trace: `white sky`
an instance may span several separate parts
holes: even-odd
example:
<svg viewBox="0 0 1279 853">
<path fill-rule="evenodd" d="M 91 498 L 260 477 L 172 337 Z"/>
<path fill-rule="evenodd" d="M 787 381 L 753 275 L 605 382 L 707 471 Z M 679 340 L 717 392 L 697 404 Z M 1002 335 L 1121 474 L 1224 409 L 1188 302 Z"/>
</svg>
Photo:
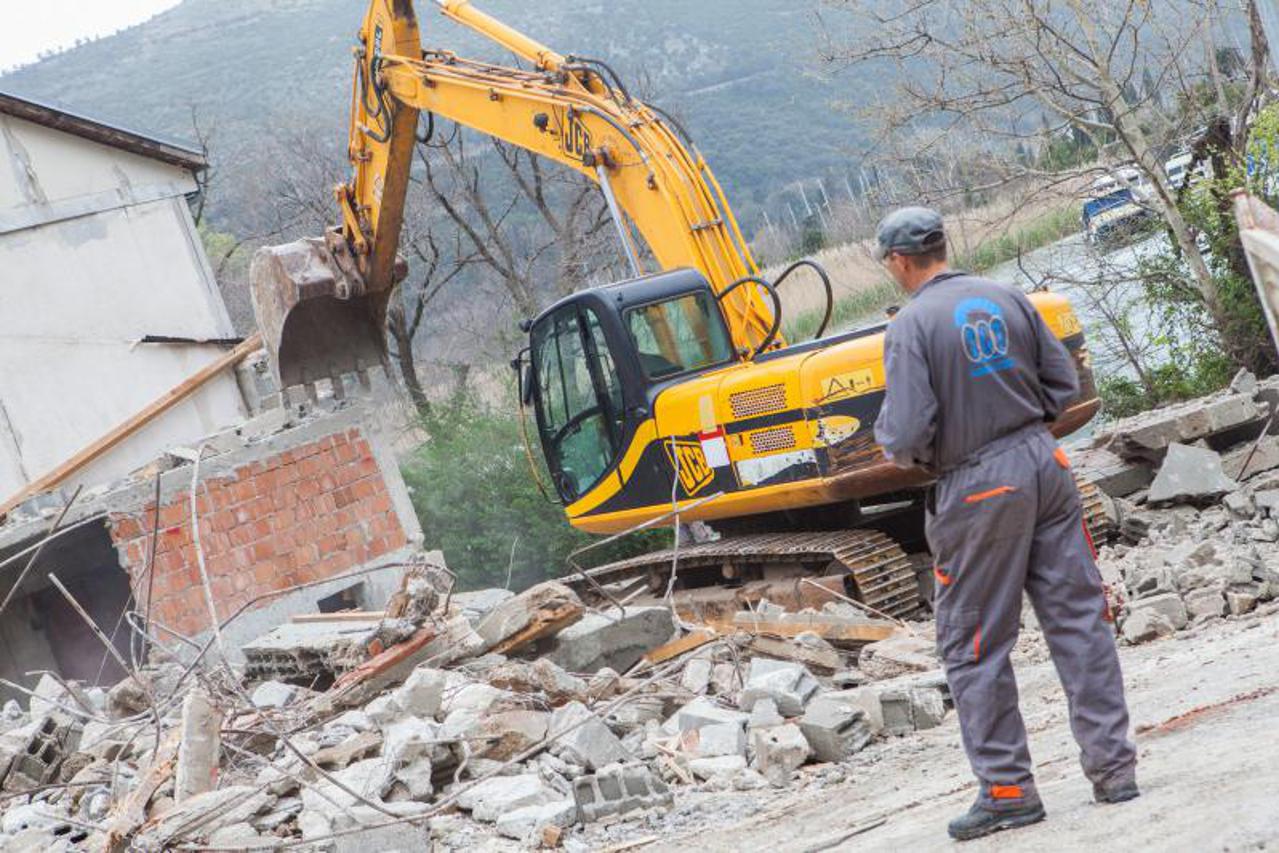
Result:
<svg viewBox="0 0 1279 853">
<path fill-rule="evenodd" d="M 0 71 L 33 61 L 41 51 L 70 47 L 77 39 L 107 34 L 140 22 L 177 4 L 180 0 L 0 0 Z"/>
</svg>

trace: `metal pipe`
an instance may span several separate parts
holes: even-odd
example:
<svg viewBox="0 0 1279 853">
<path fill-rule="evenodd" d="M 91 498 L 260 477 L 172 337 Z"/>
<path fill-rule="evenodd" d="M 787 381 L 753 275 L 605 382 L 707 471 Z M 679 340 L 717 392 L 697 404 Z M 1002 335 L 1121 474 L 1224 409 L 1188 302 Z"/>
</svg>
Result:
<svg viewBox="0 0 1279 853">
<path fill-rule="evenodd" d="M 596 169 L 597 178 L 624 250 L 633 277 L 638 277 L 642 274 L 637 254 L 622 213 L 612 190 L 606 167 L 602 164 L 597 164 Z"/>
<path fill-rule="evenodd" d="M 474 7 L 469 0 L 434 0 L 445 16 L 481 34 L 536 65 L 539 69 L 547 71 L 559 71 L 566 61 L 564 57 L 546 46 Z"/>
</svg>

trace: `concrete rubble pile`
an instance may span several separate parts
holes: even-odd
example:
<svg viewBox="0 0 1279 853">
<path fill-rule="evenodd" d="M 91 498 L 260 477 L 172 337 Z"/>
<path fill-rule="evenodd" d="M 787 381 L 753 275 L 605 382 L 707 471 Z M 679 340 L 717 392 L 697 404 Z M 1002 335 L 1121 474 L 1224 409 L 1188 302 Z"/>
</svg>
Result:
<svg viewBox="0 0 1279 853">
<path fill-rule="evenodd" d="M 1072 457 L 1085 475 L 1111 497 L 1119 541 L 1099 548 L 1099 565 L 1123 639 L 1134 644 L 1174 634 L 1204 622 L 1279 607 L 1279 535 L 1279 419 L 1273 415 L 1279 402 L 1279 376 L 1261 381 L 1242 371 L 1224 393 L 1153 411 L 1120 422 L 1094 439 L 1092 448 Z"/>
<path fill-rule="evenodd" d="M 168 849 L 185 843 L 253 850 L 297 843 L 314 850 L 397 849 L 588 847 L 582 837 L 592 823 L 634 820 L 668 811 L 686 791 L 745 791 L 794 785 L 882 739 L 938 725 L 947 712 L 947 696 L 927 626 L 887 626 L 885 641 L 824 648 L 839 665 L 814 670 L 798 661 L 759 655 L 749 630 L 725 635 L 681 624 L 667 606 L 588 609 L 570 588 L 552 580 L 517 595 L 503 589 L 454 594 L 448 570 L 423 560 L 411 565 L 385 611 L 300 615 L 242 648 L 244 664 L 224 664 L 212 640 L 197 664 L 156 644 L 147 663 L 109 690 L 87 690 L 47 674 L 31 694 L 27 710 L 10 701 L 0 714 L 0 763 L 5 801 L 0 847 L 7 850 Z M 774 639 L 804 660 L 818 638 Z M 828 622 L 839 609 L 789 616 Z M 777 606 L 762 600 L 757 607 L 778 617 Z"/>
</svg>

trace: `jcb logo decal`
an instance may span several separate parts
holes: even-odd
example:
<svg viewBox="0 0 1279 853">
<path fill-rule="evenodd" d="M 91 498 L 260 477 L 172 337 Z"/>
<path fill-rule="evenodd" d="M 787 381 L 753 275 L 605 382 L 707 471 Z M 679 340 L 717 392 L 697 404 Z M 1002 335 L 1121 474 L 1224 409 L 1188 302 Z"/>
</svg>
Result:
<svg viewBox="0 0 1279 853">
<path fill-rule="evenodd" d="M 686 494 L 691 497 L 713 481 L 715 472 L 709 465 L 700 443 L 696 441 L 678 441 L 665 443 L 665 448 L 672 465 L 678 472 L 680 482 Z"/>
<path fill-rule="evenodd" d="M 574 111 L 569 111 L 565 125 L 562 141 L 563 150 L 568 155 L 580 161 L 584 159 L 586 153 L 591 147 L 591 137 L 589 132 L 578 113 Z"/>
</svg>

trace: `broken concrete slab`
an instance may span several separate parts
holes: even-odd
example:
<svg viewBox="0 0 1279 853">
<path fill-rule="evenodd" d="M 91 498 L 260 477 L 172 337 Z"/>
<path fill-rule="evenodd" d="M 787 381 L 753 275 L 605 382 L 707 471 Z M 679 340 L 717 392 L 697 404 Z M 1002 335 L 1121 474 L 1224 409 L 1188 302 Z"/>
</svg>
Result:
<svg viewBox="0 0 1279 853">
<path fill-rule="evenodd" d="M 879 691 L 872 687 L 860 687 L 824 693 L 819 696 L 810 704 L 810 708 L 826 705 L 849 708 L 862 711 L 867 722 L 873 733 L 877 734 L 883 729 L 884 723 L 883 709 Z"/>
<path fill-rule="evenodd" d="M 240 648 L 246 660 L 245 677 L 251 681 L 294 681 L 307 682 L 342 674 L 354 669 L 370 657 L 369 648 L 377 640 L 381 619 L 375 618 L 363 621 L 284 623 Z"/>
<path fill-rule="evenodd" d="M 667 607 L 628 607 L 624 616 L 612 610 L 605 613 L 590 613 L 556 635 L 544 657 L 571 673 L 592 674 L 606 667 L 624 673 L 636 664 L 646 652 L 673 639 L 677 632 L 672 612 Z"/>
<path fill-rule="evenodd" d="M 1127 497 L 1149 486 L 1154 478 L 1154 472 L 1147 462 L 1126 460 L 1106 448 L 1070 448 L 1069 455 L 1072 467 L 1081 479 L 1094 484 L 1109 497 Z"/>
<path fill-rule="evenodd" d="M 858 670 L 873 679 L 883 680 L 914 672 L 920 672 L 936 669 L 939 664 L 936 651 L 935 641 L 903 630 L 884 640 L 869 644 L 862 649 L 858 661 Z"/>
<path fill-rule="evenodd" d="M 502 815 L 520 808 L 547 804 L 562 801 L 563 795 L 547 784 L 535 772 L 509 776 L 496 776 L 485 779 L 459 794 L 457 802 L 459 808 L 470 812 L 475 819 L 487 822 L 494 822 Z"/>
<path fill-rule="evenodd" d="M 1149 492 L 1148 499 L 1149 504 L 1203 501 L 1217 498 L 1238 488 L 1238 483 L 1225 474 L 1220 455 L 1211 450 L 1175 443 L 1167 447 L 1167 453 Z"/>
<path fill-rule="evenodd" d="M 521 647 L 532 641 L 560 630 L 581 618 L 584 609 L 579 598 L 570 588 L 556 581 L 546 581 L 496 605 L 478 624 L 475 630 L 484 643 L 484 648 L 504 653 Z"/>
<path fill-rule="evenodd" d="M 507 589 L 493 588 L 452 594 L 450 602 L 451 608 L 465 617 L 472 626 L 476 627 L 490 612 L 503 603 L 514 597 L 515 593 Z"/>
<path fill-rule="evenodd" d="M 789 661 L 782 661 L 765 658 L 754 658 L 751 662 L 745 686 L 741 692 L 738 704 L 743 711 L 750 711 L 758 699 L 767 697 L 775 702 L 778 710 L 783 716 L 792 717 L 802 714 L 807 704 L 820 690 L 820 684 L 803 665 Z"/>
<path fill-rule="evenodd" d="M 614 763 L 632 761 L 633 757 L 623 746 L 621 742 L 608 726 L 581 703 L 573 701 L 553 711 L 550 720 L 550 736 L 555 739 L 550 748 L 553 754 L 563 759 L 592 770 L 596 770 Z"/>
<path fill-rule="evenodd" d="M 322 768 L 332 770 L 345 768 L 355 761 L 365 759 L 377 754 L 383 745 L 383 736 L 375 731 L 355 733 L 338 744 L 322 748 L 311 755 L 312 762 Z"/>
<path fill-rule="evenodd" d="M 461 737 L 468 741 L 472 752 L 476 757 L 498 761 L 507 761 L 546 737 L 552 715 L 545 712 L 526 709 L 513 709 L 474 716 L 470 725 L 457 732 L 445 722 L 450 735 Z M 450 715 L 449 722 L 455 719 Z"/>
<path fill-rule="evenodd" d="M 575 824 L 578 818 L 578 808 L 575 802 L 569 799 L 545 804 L 525 806 L 503 814 L 496 820 L 495 827 L 499 834 L 527 843 L 540 841 L 546 827 L 555 827 L 565 829 Z"/>
<path fill-rule="evenodd" d="M 602 768 L 596 774 L 581 776 L 573 781 L 573 795 L 581 820 L 588 822 L 641 809 L 656 808 L 669 808 L 673 803 L 673 795 L 668 786 L 645 765 L 636 763 L 612 765 Z M 740 758 L 741 769 L 745 769 L 745 758 Z"/>
<path fill-rule="evenodd" d="M 1244 480 L 1253 476 L 1279 467 L 1279 437 L 1268 435 L 1255 442 L 1247 442 L 1242 445 L 1222 453 L 1223 469 L 1226 475 L 1236 480 Z"/>
<path fill-rule="evenodd" d="M 681 677 L 681 686 L 692 694 L 703 694 L 707 692 L 710 686 L 714 663 L 711 659 L 704 657 L 698 657 L 689 660 L 685 665 Z"/>
<path fill-rule="evenodd" d="M 541 658 L 532 662 L 513 660 L 506 661 L 485 673 L 484 677 L 490 685 L 524 694 L 544 694 L 552 706 L 558 706 L 573 701 L 585 701 L 590 693 L 587 682 L 569 673 L 548 659 Z"/>
<path fill-rule="evenodd" d="M 185 828 L 192 825 L 198 826 L 197 836 L 206 837 L 224 827 L 247 823 L 254 816 L 268 809 L 274 800 L 272 796 L 251 785 L 234 785 L 194 795 L 180 805 L 176 805 L 151 822 L 137 838 L 135 844 L 140 849 L 168 849 L 172 839 L 185 832 Z"/>
<path fill-rule="evenodd" d="M 1177 443 L 1183 444 L 1240 426 L 1265 419 L 1269 413 L 1267 404 L 1257 402 L 1251 394 L 1229 394 L 1203 398 L 1146 412 L 1117 422 L 1106 432 L 1095 437 L 1093 446 L 1108 446 L 1127 459 L 1144 459 L 1157 462 L 1164 450 Z"/>
</svg>

